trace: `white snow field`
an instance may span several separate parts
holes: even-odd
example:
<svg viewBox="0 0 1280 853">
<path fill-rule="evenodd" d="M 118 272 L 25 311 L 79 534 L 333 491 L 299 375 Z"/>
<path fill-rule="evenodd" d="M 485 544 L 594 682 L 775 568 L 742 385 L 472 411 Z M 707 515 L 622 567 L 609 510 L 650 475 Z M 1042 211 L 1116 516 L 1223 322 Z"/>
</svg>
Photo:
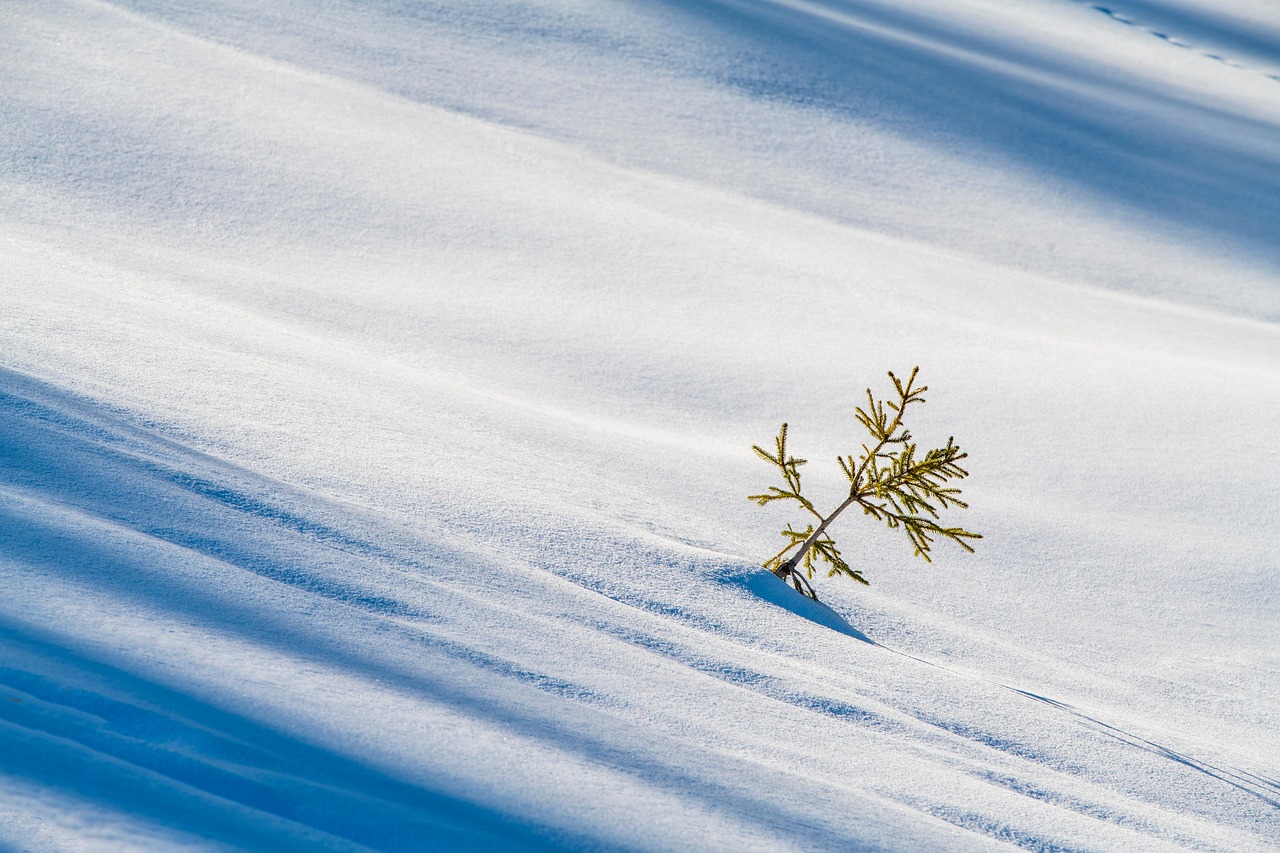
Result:
<svg viewBox="0 0 1280 853">
<path fill-rule="evenodd" d="M 309 0 L 5 0 L 0 26 L 0 850 L 401 850 L 1262 851 L 1280 844 L 1280 6 L 1272 0 Z M 835 456 L 859 447 L 852 407 L 916 364 L 932 392 L 910 426 L 925 447 L 955 438 L 968 452 L 967 509 L 944 517 L 985 535 L 972 556 L 942 542 L 926 565 L 897 532 L 848 514 L 832 530 L 873 586 L 820 577 L 815 605 L 760 568 L 795 513 L 748 503 L 774 476 L 751 452 L 786 420 L 814 496 L 831 507 L 844 497 Z"/>
</svg>

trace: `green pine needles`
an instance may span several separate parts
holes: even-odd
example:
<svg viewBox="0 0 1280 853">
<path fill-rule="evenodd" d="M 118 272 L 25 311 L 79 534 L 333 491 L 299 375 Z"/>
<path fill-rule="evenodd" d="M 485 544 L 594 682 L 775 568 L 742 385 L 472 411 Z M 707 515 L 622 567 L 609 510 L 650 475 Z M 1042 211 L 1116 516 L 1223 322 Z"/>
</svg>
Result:
<svg viewBox="0 0 1280 853">
<path fill-rule="evenodd" d="M 973 549 L 967 540 L 983 538 L 959 527 L 943 527 L 939 523 L 939 510 L 954 506 L 964 508 L 968 505 L 959 498 L 960 490 L 946 484 L 969 475 L 958 463 L 967 457 L 950 437 L 944 447 L 930 450 L 921 457 L 903 420 L 908 406 L 926 402 L 922 396 L 928 387 L 914 387 L 919 368 L 915 367 L 904 384 L 890 371 L 897 400 L 877 401 L 867 388 L 868 408 L 856 407 L 855 417 L 871 436 L 858 455 L 836 457 L 850 484 L 848 497 L 825 517 L 802 492 L 799 467 L 807 461 L 787 455 L 787 423 L 783 423 L 775 442 L 775 453 L 753 445 L 755 453 L 779 470 L 786 487 L 770 486 L 768 492 L 748 497 L 762 506 L 774 501 L 795 501 L 817 521 L 798 531 L 789 524 L 780 534 L 788 541 L 784 548 L 763 564 L 801 593 L 818 600 L 811 582 L 816 565 L 829 564 L 828 576 L 845 575 L 862 584 L 869 584 L 860 570 L 849 567 L 826 529 L 843 511 L 856 504 L 867 515 L 893 529 L 903 529 L 916 555 L 931 563 L 930 550 L 936 539 L 949 539 L 971 553 Z"/>
</svg>

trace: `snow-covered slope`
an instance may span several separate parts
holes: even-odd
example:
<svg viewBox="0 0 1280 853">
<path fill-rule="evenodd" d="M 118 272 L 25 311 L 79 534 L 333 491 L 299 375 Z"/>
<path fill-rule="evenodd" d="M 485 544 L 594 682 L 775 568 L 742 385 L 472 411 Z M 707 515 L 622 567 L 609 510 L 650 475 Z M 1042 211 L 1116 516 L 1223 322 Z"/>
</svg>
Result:
<svg viewBox="0 0 1280 853">
<path fill-rule="evenodd" d="M 0 849 L 804 849 L 1263 850 L 1280 842 L 1280 449 L 1280 13 L 1266 0 L 703 2 L 82 2 L 11 2 L 0 9 L 0 763 Z M 786 419 L 815 491 L 834 505 L 861 389 L 918 363 L 932 392 L 913 430 L 926 443 L 954 435 L 972 456 L 962 524 L 986 535 L 975 555 L 940 550 L 932 566 L 864 519 L 842 519 L 836 533 L 874 586 L 824 582 L 813 605 L 758 568 L 788 516 L 746 502 L 770 475 L 750 451 Z"/>
</svg>

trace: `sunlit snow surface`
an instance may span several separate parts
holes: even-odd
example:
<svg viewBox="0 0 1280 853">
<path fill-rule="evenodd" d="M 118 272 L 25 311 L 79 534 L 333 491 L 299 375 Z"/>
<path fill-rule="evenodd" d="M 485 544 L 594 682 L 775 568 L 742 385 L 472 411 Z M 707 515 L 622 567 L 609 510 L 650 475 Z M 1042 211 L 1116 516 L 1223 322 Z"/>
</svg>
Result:
<svg viewBox="0 0 1280 853">
<path fill-rule="evenodd" d="M 10 0 L 0 17 L 0 849 L 754 850 L 1265 850 L 1280 845 L 1280 74 L 1280 7 L 1270 0 L 829 0 L 330 2 Z M 805 601 L 758 567 L 792 515 L 747 503 L 771 474 L 750 452 L 785 420 L 819 502 L 841 500 L 836 454 L 857 450 L 852 410 L 866 387 L 917 364 L 932 390 L 912 429 L 929 447 L 953 434 L 970 455 L 969 510 L 951 518 L 986 535 L 973 556 L 940 545 L 932 566 L 912 558 L 902 536 L 850 516 L 834 529 L 873 587 L 818 578 L 823 605 Z"/>
</svg>

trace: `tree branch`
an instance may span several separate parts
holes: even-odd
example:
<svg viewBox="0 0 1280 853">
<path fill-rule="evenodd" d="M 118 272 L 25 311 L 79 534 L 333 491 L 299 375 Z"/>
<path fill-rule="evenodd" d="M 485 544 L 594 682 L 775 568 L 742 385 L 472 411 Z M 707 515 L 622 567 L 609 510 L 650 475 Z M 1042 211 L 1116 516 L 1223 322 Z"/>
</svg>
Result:
<svg viewBox="0 0 1280 853">
<path fill-rule="evenodd" d="M 794 500 L 819 521 L 816 529 L 811 523 L 802 533 L 788 526 L 782 533 L 789 543 L 763 565 L 784 580 L 790 580 L 797 590 L 817 600 L 816 593 L 804 574 L 811 577 L 815 560 L 831 564 L 830 575 L 841 573 L 867 584 L 860 571 L 849 568 L 827 531 L 836 518 L 857 502 L 865 513 L 893 528 L 902 527 L 917 555 L 931 562 L 929 552 L 936 536 L 949 539 L 972 553 L 973 549 L 965 540 L 983 537 L 958 527 L 945 528 L 936 522 L 938 511 L 953 505 L 964 509 L 968 505 L 958 497 L 960 489 L 946 486 L 947 480 L 967 477 L 969 472 L 956 463 L 967 457 L 950 437 L 944 447 L 931 450 L 921 459 L 916 456 L 917 447 L 905 425 L 905 411 L 912 403 L 922 403 L 927 387 L 914 388 L 919 368 L 914 368 L 905 383 L 889 372 L 898 401 L 877 401 L 868 387 L 866 409 L 855 407 L 855 417 L 875 440 L 873 445 L 862 444 L 862 456 L 836 457 L 850 485 L 849 495 L 828 515 L 824 517 L 802 493 L 799 467 L 807 461 L 786 455 L 787 423 L 783 424 L 775 440 L 776 456 L 754 445 L 756 455 L 778 468 L 788 489 L 771 486 L 766 493 L 749 496 L 761 506 L 776 500 Z M 886 412 L 886 405 L 894 414 L 890 418 Z"/>
</svg>

